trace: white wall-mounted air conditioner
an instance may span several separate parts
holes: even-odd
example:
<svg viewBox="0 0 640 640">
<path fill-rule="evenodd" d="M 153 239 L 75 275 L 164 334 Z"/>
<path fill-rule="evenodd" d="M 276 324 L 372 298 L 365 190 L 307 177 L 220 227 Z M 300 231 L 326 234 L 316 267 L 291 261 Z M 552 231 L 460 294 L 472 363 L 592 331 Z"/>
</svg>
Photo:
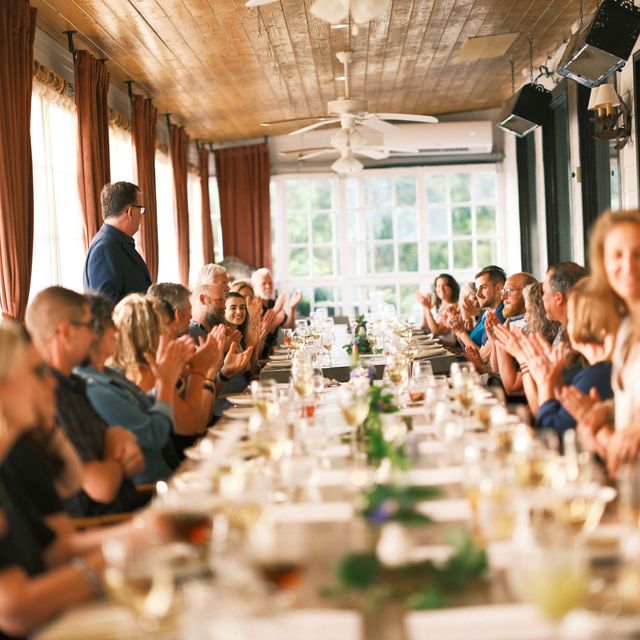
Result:
<svg viewBox="0 0 640 640">
<path fill-rule="evenodd" d="M 443 122 L 435 124 L 410 124 L 400 126 L 398 132 L 385 134 L 384 144 L 392 148 L 396 146 L 417 148 L 420 156 L 447 155 L 474 155 L 491 153 L 493 148 L 493 127 L 491 121 L 465 121 L 461 122 Z"/>
</svg>

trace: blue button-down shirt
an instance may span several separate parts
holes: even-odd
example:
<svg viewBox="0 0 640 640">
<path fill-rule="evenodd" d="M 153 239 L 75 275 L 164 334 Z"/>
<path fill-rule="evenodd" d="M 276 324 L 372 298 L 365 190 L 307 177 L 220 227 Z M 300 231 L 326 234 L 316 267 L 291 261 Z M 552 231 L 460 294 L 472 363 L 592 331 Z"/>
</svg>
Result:
<svg viewBox="0 0 640 640">
<path fill-rule="evenodd" d="M 488 338 L 485 326 L 486 312 L 485 310 L 478 322 L 469 335 L 469 336 L 478 346 L 482 346 L 487 342 Z M 504 302 L 500 302 L 499 306 L 495 310 L 496 315 L 501 324 L 504 324 L 505 320 L 503 314 Z"/>
<path fill-rule="evenodd" d="M 84 267 L 83 282 L 84 290 L 102 293 L 116 303 L 128 294 L 134 292 L 145 293 L 151 284 L 151 279 L 147 266 L 142 257 L 136 250 L 134 241 L 132 237 L 111 225 L 105 223 L 94 237 L 89 248 Z"/>
</svg>

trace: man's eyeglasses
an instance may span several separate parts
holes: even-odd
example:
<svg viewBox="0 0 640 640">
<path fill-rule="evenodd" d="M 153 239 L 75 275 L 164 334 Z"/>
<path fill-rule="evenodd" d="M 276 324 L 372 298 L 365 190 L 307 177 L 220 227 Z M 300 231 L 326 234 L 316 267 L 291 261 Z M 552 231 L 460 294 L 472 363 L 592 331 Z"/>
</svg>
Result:
<svg viewBox="0 0 640 640">
<path fill-rule="evenodd" d="M 521 291 L 522 289 L 523 288 L 504 287 L 502 290 L 502 296 L 504 297 L 508 297 L 512 292 L 517 291 Z"/>
<path fill-rule="evenodd" d="M 132 204 L 128 206 L 130 206 L 138 209 L 140 214 L 142 215 L 144 214 L 146 210 L 146 206 L 144 205 Z"/>
</svg>

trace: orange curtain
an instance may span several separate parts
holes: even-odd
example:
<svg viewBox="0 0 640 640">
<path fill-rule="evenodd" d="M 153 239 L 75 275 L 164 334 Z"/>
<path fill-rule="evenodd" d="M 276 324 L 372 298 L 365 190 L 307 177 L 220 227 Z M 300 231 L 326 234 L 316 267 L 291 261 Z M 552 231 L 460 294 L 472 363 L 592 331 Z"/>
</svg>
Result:
<svg viewBox="0 0 640 640">
<path fill-rule="evenodd" d="M 184 128 L 176 125 L 170 125 L 170 152 L 173 172 L 174 192 L 174 207 L 177 236 L 179 269 L 181 282 L 186 286 L 188 285 L 190 256 L 189 237 L 189 225 L 187 179 L 187 170 L 189 137 Z"/>
<path fill-rule="evenodd" d="M 79 193 L 84 217 L 84 226 L 83 235 L 86 250 L 102 223 L 100 193 L 104 185 L 110 182 L 110 168 L 108 122 L 108 106 L 107 99 L 109 87 L 109 74 L 104 63 L 99 61 L 85 50 L 77 50 L 74 62 L 75 99 L 77 115 L 78 147 L 77 161 Z"/>
<path fill-rule="evenodd" d="M 199 149 L 198 155 L 199 163 L 199 170 L 201 194 L 201 201 L 202 205 L 201 214 L 203 253 L 204 264 L 215 263 L 213 231 L 212 228 L 209 183 L 209 174 L 208 170 L 209 158 L 209 149 L 203 144 Z"/>
<path fill-rule="evenodd" d="M 0 299 L 3 315 L 23 320 L 29 295 L 32 264 L 34 226 L 33 181 L 30 130 L 33 54 L 36 19 L 36 10 L 30 8 L 28 0 L 12 0 L 8 2 L 0 2 L 0 260 L 1 264 L 0 283 Z"/>
<path fill-rule="evenodd" d="M 132 99 L 132 138 L 136 157 L 137 183 L 142 192 L 143 202 L 146 208 L 140 229 L 141 251 L 146 263 L 153 283 L 157 280 L 159 260 L 158 255 L 157 212 L 156 197 L 155 160 L 155 153 L 157 110 L 153 105 L 151 100 L 135 94 Z"/>
<path fill-rule="evenodd" d="M 215 151 L 216 171 L 219 193 L 224 252 L 225 256 L 236 256 L 255 268 L 264 267 L 271 268 L 272 258 L 269 185 L 270 175 L 269 153 L 267 143 L 224 149 Z"/>
</svg>

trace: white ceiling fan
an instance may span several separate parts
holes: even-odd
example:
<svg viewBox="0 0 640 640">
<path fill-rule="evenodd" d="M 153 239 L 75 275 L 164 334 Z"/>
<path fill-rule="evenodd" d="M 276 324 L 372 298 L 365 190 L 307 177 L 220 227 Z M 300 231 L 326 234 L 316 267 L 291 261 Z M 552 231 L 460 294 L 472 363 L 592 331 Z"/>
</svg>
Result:
<svg viewBox="0 0 640 640">
<path fill-rule="evenodd" d="M 343 175 L 356 173 L 364 168 L 363 163 L 355 157 L 357 155 L 372 159 L 379 160 L 385 159 L 389 157 L 389 151 L 373 147 L 361 146 L 352 147 L 348 142 L 342 146 L 318 147 L 285 150 L 280 152 L 281 155 L 287 156 L 294 155 L 296 160 L 301 161 L 308 160 L 319 156 L 331 154 L 339 154 L 340 157 L 331 165 L 331 169 L 337 173 Z M 354 141 L 358 137 L 342 129 L 336 132 L 332 138 L 332 145 L 335 138 L 345 131 L 347 140 L 353 136 Z M 363 136 L 354 130 L 355 134 Z"/>
<path fill-rule="evenodd" d="M 347 19 L 350 14 L 355 24 L 371 21 L 381 16 L 386 10 L 389 4 L 389 0 L 316 0 L 310 9 L 311 13 L 321 20 L 334 24 L 341 22 Z M 278 0 L 248 0 L 244 5 L 248 7 L 257 7 L 280 1 Z"/>
<path fill-rule="evenodd" d="M 327 115 L 288 119 L 260 123 L 264 126 L 274 126 L 313 121 L 312 123 L 296 129 L 288 134 L 291 135 L 301 134 L 322 127 L 339 123 L 343 129 L 353 128 L 357 124 L 368 127 L 382 133 L 392 131 L 397 131 L 397 127 L 389 121 L 401 121 L 423 123 L 437 123 L 438 119 L 429 115 L 394 113 L 369 113 L 367 100 L 350 97 L 350 87 L 349 66 L 353 59 L 353 51 L 340 51 L 335 54 L 344 67 L 344 97 L 329 101 L 327 105 Z"/>
<path fill-rule="evenodd" d="M 362 170 L 365 166 L 354 156 L 361 156 L 372 159 L 379 160 L 388 158 L 391 152 L 404 153 L 416 153 L 418 149 L 404 148 L 390 148 L 383 145 L 370 146 L 366 136 L 351 123 L 336 130 L 329 141 L 331 146 L 298 148 L 279 151 L 282 156 L 294 156 L 297 161 L 308 160 L 322 155 L 339 154 L 340 156 L 330 167 L 339 174 L 351 174 Z"/>
</svg>

